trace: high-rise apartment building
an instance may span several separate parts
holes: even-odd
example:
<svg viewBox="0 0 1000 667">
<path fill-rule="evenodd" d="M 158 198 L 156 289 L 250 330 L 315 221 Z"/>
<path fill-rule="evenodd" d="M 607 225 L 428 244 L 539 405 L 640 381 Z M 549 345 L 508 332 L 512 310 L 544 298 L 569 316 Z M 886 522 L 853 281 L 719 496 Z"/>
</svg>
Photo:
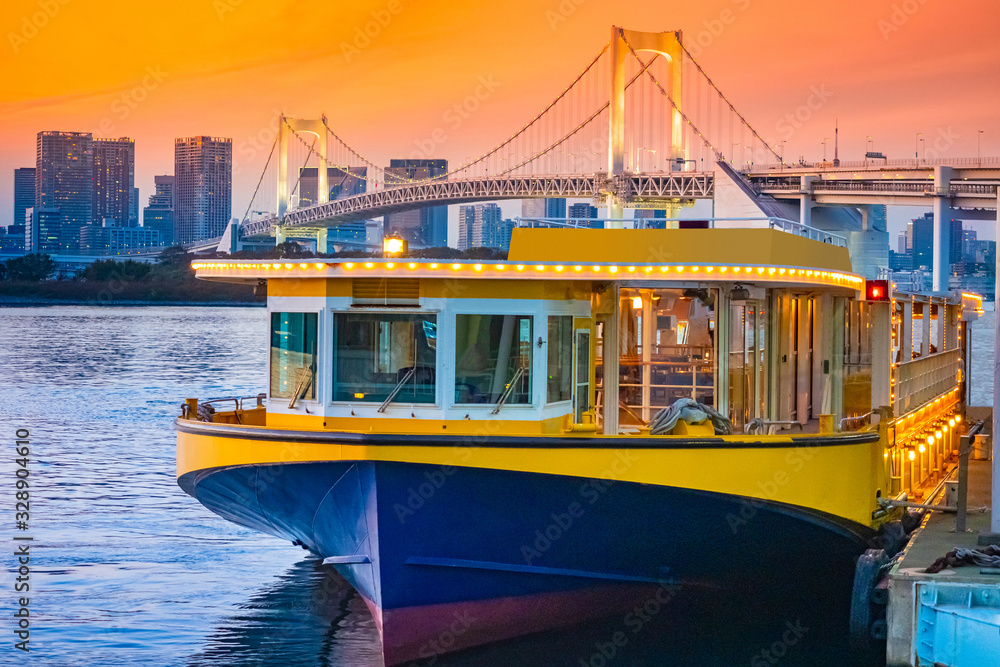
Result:
<svg viewBox="0 0 1000 667">
<path fill-rule="evenodd" d="M 175 177 L 171 175 L 156 175 L 154 179 L 155 193 L 149 197 L 148 204 L 143 211 L 142 228 L 158 231 L 161 244 L 167 246 L 174 244 L 174 193 Z"/>
<path fill-rule="evenodd" d="M 176 243 L 185 243 L 222 236 L 231 217 L 232 199 L 232 139 L 204 136 L 175 139 L 174 237 Z"/>
<path fill-rule="evenodd" d="M 498 249 L 509 249 L 511 235 L 513 227 L 513 221 L 503 219 L 500 207 L 493 203 L 461 206 L 459 213 L 459 233 L 458 250 L 465 250 L 477 247 L 484 247 Z"/>
<path fill-rule="evenodd" d="M 447 245 L 447 206 L 429 206 L 385 215 L 385 235 L 395 235 L 407 240 L 412 247 L 439 247 Z M 445 175 L 448 170 L 447 161 L 442 159 L 391 159 L 389 168 L 385 169 L 386 187 L 394 187 Z"/>
<path fill-rule="evenodd" d="M 36 168 L 19 168 L 14 170 L 14 213 L 12 224 L 16 226 L 23 226 L 25 223 L 25 214 L 28 209 L 34 207 L 35 203 L 35 188 Z"/>
<path fill-rule="evenodd" d="M 72 244 L 75 239 L 64 238 L 68 229 L 78 229 L 74 228 L 68 228 L 62 224 L 62 216 L 59 210 L 55 208 L 45 209 L 46 208 L 29 207 L 25 214 L 25 240 L 24 249 L 26 253 L 67 254 L 66 243 Z M 71 250 L 75 253 L 78 248 L 78 240 L 77 245 Z"/>
<path fill-rule="evenodd" d="M 133 221 L 132 212 L 133 204 L 135 149 L 133 139 L 124 138 L 93 138 L 93 221 L 98 224 L 110 219 L 119 227 L 129 226 Z"/>
<path fill-rule="evenodd" d="M 40 212 L 45 209 L 45 225 L 60 224 L 60 252 L 72 254 L 78 251 L 79 228 L 94 221 L 93 152 L 93 141 L 91 133 L 44 131 L 38 133 L 36 145 L 35 194 L 35 210 Z M 58 224 L 51 220 L 53 210 L 57 210 L 60 217 Z"/>
</svg>

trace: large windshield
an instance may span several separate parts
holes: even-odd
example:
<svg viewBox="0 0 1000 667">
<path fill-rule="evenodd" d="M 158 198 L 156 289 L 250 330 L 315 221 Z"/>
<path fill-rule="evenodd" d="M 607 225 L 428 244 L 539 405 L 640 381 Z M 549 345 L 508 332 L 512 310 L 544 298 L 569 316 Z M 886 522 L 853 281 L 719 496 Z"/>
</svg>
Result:
<svg viewBox="0 0 1000 667">
<path fill-rule="evenodd" d="M 403 384 L 393 398 L 395 403 L 436 403 L 436 359 L 437 325 L 436 316 L 431 314 L 357 313 L 337 313 L 334 317 L 334 353 L 333 400 L 352 402 L 383 402 L 398 385 Z"/>
</svg>

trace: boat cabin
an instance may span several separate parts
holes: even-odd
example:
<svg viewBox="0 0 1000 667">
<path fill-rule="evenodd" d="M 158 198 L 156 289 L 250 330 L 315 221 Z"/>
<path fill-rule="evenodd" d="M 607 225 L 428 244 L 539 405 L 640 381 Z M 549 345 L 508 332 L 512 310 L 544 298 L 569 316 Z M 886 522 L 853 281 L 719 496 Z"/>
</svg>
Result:
<svg viewBox="0 0 1000 667">
<path fill-rule="evenodd" d="M 963 375 L 963 297 L 894 294 L 891 283 L 869 283 L 853 272 L 846 244 L 831 236 L 826 243 L 785 229 L 515 229 L 508 261 L 456 261 L 402 258 L 195 262 L 199 279 L 267 284 L 267 335 L 270 347 L 269 384 L 256 421 L 269 427 L 419 433 L 592 436 L 648 433 L 648 423 L 661 410 L 686 397 L 715 409 L 730 419 L 734 433 L 821 432 L 861 429 L 873 421 L 873 413 L 901 414 Z"/>
</svg>

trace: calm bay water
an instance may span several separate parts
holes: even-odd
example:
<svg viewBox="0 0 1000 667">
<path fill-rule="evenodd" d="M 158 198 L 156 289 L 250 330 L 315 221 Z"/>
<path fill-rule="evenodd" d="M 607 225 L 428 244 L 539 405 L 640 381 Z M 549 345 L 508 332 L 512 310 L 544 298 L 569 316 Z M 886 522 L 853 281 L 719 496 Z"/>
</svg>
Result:
<svg viewBox="0 0 1000 667">
<path fill-rule="evenodd" d="M 13 439 L 16 428 L 31 429 L 31 529 L 17 534 L 33 536 L 30 603 L 32 626 L 30 663 L 57 665 L 281 665 L 366 667 L 381 664 L 377 632 L 365 606 L 342 579 L 300 549 L 278 539 L 240 528 L 210 513 L 176 486 L 173 420 L 184 397 L 256 394 L 266 384 L 266 313 L 260 308 L 60 307 L 0 308 L 0 425 L 5 447 L 0 468 L 0 497 L 5 507 L 13 508 Z M 516 659 L 489 648 L 447 662 L 451 664 L 574 664 L 558 642 L 580 643 L 588 660 L 592 637 L 605 637 L 606 628 L 594 626 L 585 637 L 561 637 L 555 645 L 528 639 Z M 973 404 L 991 402 L 993 312 L 973 325 Z M 12 557 L 4 557 L 3 613 L 7 619 L 14 608 Z M 700 644 L 688 648 L 686 664 L 732 664 L 730 657 L 713 659 Z M 0 648 L 0 664 L 15 664 L 10 620 L 2 624 L 5 645 Z M 4 553 L 11 552 L 13 513 L 8 509 L 3 517 Z M 767 646 L 770 635 L 749 642 Z M 616 664 L 640 664 L 623 658 Z"/>
</svg>

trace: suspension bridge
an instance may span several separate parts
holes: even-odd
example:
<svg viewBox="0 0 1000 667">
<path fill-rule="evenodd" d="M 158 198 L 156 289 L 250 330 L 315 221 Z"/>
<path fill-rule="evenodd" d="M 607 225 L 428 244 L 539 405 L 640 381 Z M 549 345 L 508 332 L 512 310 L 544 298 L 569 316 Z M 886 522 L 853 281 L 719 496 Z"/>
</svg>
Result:
<svg viewBox="0 0 1000 667">
<path fill-rule="evenodd" d="M 312 119 L 280 118 L 277 135 L 243 219 L 228 231 L 219 246 L 222 251 L 235 247 L 237 242 L 267 239 L 316 238 L 319 251 L 326 251 L 328 231 L 351 221 L 365 220 L 420 207 L 503 200 L 558 197 L 586 199 L 607 210 L 608 226 L 620 226 L 624 208 L 681 208 L 701 199 L 713 199 L 716 215 L 735 217 L 773 216 L 792 219 L 804 225 L 839 231 L 870 232 L 869 208 L 888 204 L 933 206 L 935 214 L 935 243 L 943 243 L 943 263 L 948 260 L 946 222 L 950 219 L 995 219 L 1000 181 L 1000 158 L 892 161 L 876 158 L 859 162 L 788 163 L 776 146 L 761 135 L 717 86 L 683 44 L 681 32 L 642 32 L 613 27 L 611 39 L 572 81 L 522 127 L 483 153 L 441 173 L 415 177 L 405 169 L 381 166 L 363 154 L 332 129 L 327 118 Z M 947 275 L 935 262 L 935 290 Z M 315 170 L 315 183 L 306 188 L 304 173 Z M 331 198 L 331 173 L 337 186 Z"/>
</svg>

